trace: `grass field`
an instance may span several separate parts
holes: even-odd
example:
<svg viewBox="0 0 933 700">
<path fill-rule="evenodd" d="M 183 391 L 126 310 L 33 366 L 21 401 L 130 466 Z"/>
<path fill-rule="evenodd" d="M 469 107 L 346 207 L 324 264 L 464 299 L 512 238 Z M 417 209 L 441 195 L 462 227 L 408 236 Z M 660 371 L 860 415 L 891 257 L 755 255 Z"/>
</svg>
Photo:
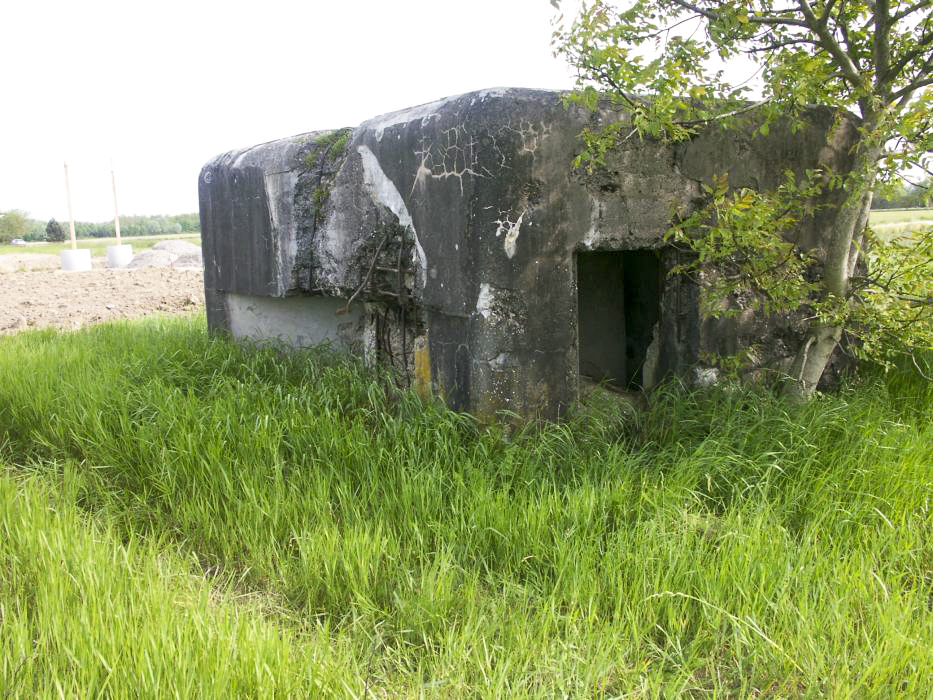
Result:
<svg viewBox="0 0 933 700">
<path fill-rule="evenodd" d="M 933 225 L 933 208 L 921 209 L 873 210 L 870 215 L 870 225 L 875 232 L 885 237 L 901 234 L 912 234 L 930 229 Z"/>
<path fill-rule="evenodd" d="M 105 325 L 70 334 L 32 332 L 0 339 L 0 692 L 12 697 L 586 697 L 928 697 L 933 678 L 933 387 L 910 374 L 871 375 L 833 395 L 793 410 L 763 391 L 725 388 L 699 394 L 672 385 L 651 395 L 646 410 L 633 415 L 598 399 L 567 422 L 510 433 L 385 390 L 375 376 L 352 361 L 320 352 L 291 355 L 237 347 L 206 335 L 202 318 Z"/>
<path fill-rule="evenodd" d="M 872 225 L 898 224 L 902 224 L 910 222 L 929 222 L 933 223 L 933 208 L 927 208 L 925 209 L 907 209 L 885 210 L 875 210 L 871 212 L 870 221 Z"/>
<path fill-rule="evenodd" d="M 180 239 L 200 245 L 200 234 L 182 234 L 180 235 L 133 237 L 123 237 L 120 242 L 133 245 L 134 252 L 147 249 L 162 241 Z M 37 253 L 58 255 L 62 250 L 70 249 L 71 245 L 67 243 L 50 243 L 42 245 L 15 246 L 9 245 L 0 245 L 0 255 L 7 254 L 20 254 Z M 101 256 L 106 255 L 106 247 L 117 243 L 115 238 L 91 238 L 78 240 L 78 247 L 92 250 L 92 256 Z"/>
</svg>

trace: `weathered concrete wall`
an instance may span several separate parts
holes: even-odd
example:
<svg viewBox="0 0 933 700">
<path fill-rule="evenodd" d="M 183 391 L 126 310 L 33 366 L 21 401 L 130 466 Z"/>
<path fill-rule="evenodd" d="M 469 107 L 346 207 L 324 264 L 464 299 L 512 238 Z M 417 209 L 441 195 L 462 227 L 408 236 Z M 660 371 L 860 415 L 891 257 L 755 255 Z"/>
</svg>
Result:
<svg viewBox="0 0 933 700">
<path fill-rule="evenodd" d="M 322 296 L 295 296 L 282 298 L 228 293 L 223 298 L 229 330 L 234 337 L 256 341 L 272 341 L 298 348 L 312 347 L 325 343 L 351 350 L 363 351 L 359 340 L 362 335 L 363 314 L 360 306 L 345 314 L 338 313 L 346 306 L 345 300 Z"/>
<path fill-rule="evenodd" d="M 738 135 L 714 130 L 676 148 L 637 138 L 628 139 L 597 176 L 583 176 L 572 168 L 581 130 L 595 120 L 590 114 L 563 107 L 559 93 L 527 90 L 488 90 L 454 97 L 374 119 L 350 131 L 314 132 L 218 156 L 202 169 L 199 186 L 210 327 L 242 335 L 242 321 L 230 313 L 231 294 L 280 299 L 321 296 L 350 301 L 365 315 L 360 341 L 372 357 L 384 352 L 398 358 L 410 381 L 443 397 L 452 408 L 486 415 L 504 408 L 528 416 L 556 417 L 577 398 L 579 378 L 576 254 L 587 251 L 657 250 L 662 271 L 676 264 L 678 254 L 662 245 L 674 213 L 688 214 L 701 202 L 701 183 L 726 172 L 735 186 L 775 187 L 788 167 L 798 172 L 827 163 L 845 166 L 845 142 L 834 149 L 825 145 L 833 115 L 815 110 L 796 134 L 776 124 L 765 137 L 752 127 Z M 645 385 L 666 373 L 684 371 L 707 349 L 745 343 L 767 331 L 764 327 L 703 323 L 699 317 L 697 288 L 685 279 L 665 278 L 659 298 L 643 301 L 659 307 L 659 319 L 650 338 L 640 338 Z M 300 312 L 290 315 L 288 337 L 316 337 L 321 315 L 309 312 L 304 333 Z M 808 221 L 803 236 L 817 247 L 822 237 L 820 221 Z M 272 318 L 254 321 L 251 328 L 275 329 Z"/>
</svg>

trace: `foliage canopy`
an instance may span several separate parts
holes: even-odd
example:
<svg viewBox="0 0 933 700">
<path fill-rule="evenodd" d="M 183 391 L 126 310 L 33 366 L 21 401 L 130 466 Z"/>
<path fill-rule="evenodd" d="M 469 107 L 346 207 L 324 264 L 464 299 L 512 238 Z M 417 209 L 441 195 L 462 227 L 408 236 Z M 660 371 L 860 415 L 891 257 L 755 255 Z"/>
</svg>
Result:
<svg viewBox="0 0 933 700">
<path fill-rule="evenodd" d="M 56 219 L 52 218 L 48 222 L 45 229 L 46 236 L 46 240 L 50 242 L 63 242 L 66 238 L 65 233 L 60 223 Z"/>
<path fill-rule="evenodd" d="M 29 220 L 24 212 L 17 210 L 11 210 L 6 212 L 0 212 L 0 242 L 8 242 L 13 239 L 19 238 L 23 238 L 30 228 Z"/>
<path fill-rule="evenodd" d="M 862 352 L 883 360 L 933 345 L 933 262 L 929 232 L 911 240 L 881 241 L 866 231 L 873 192 L 881 184 L 896 182 L 905 167 L 929 170 L 933 131 L 933 0 L 790 0 L 637 0 L 621 10 L 604 0 L 587 3 L 572 24 L 555 32 L 555 46 L 577 72 L 578 89 L 569 101 L 595 111 L 607 107 L 630 116 L 583 134 L 584 147 L 577 164 L 590 169 L 600 167 L 607 152 L 636 135 L 672 141 L 685 140 L 714 123 L 729 126 L 744 114 L 758 112 L 758 127 L 764 135 L 778 117 L 797 125 L 805 108 L 816 104 L 838 110 L 837 129 L 847 120 L 856 125 L 848 172 L 813 171 L 789 177 L 775 192 L 732 191 L 726 178 L 707 187 L 707 207 L 671 227 L 670 238 L 697 251 L 700 262 L 726 269 L 706 294 L 718 298 L 746 291 L 761 299 L 765 311 L 802 311 L 811 322 L 789 372 L 788 394 L 802 399 L 811 396 L 844 331 L 858 335 Z M 820 192 L 837 192 L 821 250 L 803 250 L 794 239 L 800 220 L 812 213 Z M 752 70 L 742 82 L 731 81 L 722 63 L 744 56 Z M 753 84 L 761 94 L 750 101 Z"/>
</svg>

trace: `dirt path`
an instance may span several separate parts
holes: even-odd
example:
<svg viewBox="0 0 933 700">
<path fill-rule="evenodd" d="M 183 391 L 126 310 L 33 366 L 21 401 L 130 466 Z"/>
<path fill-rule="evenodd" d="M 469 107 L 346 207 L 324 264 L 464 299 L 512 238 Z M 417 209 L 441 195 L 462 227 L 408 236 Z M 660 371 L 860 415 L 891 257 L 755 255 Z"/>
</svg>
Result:
<svg viewBox="0 0 933 700">
<path fill-rule="evenodd" d="M 55 258 L 55 269 L 35 270 L 41 261 L 21 260 L 19 265 L 7 259 L 32 256 L 0 256 L 0 334 L 8 334 L 31 328 L 52 327 L 69 330 L 113 319 L 142 317 L 154 312 L 179 312 L 192 310 L 204 304 L 203 272 L 199 270 L 164 268 L 149 268 L 130 270 L 117 270 L 97 268 L 87 272 L 63 272 L 59 270 L 58 256 L 47 256 Z"/>
</svg>

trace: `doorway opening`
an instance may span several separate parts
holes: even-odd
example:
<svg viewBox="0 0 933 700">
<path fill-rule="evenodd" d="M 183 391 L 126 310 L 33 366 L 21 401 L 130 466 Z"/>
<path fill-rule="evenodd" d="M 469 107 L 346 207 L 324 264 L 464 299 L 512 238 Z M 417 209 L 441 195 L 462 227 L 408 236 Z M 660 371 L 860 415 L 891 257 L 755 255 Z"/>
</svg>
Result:
<svg viewBox="0 0 933 700">
<path fill-rule="evenodd" d="M 660 301 L 662 286 L 662 268 L 658 251 L 650 250 L 611 252 L 579 252 L 576 256 L 579 371 L 581 377 L 627 389 L 637 389 L 643 386 L 643 369 L 656 324 L 660 317 Z"/>
</svg>

